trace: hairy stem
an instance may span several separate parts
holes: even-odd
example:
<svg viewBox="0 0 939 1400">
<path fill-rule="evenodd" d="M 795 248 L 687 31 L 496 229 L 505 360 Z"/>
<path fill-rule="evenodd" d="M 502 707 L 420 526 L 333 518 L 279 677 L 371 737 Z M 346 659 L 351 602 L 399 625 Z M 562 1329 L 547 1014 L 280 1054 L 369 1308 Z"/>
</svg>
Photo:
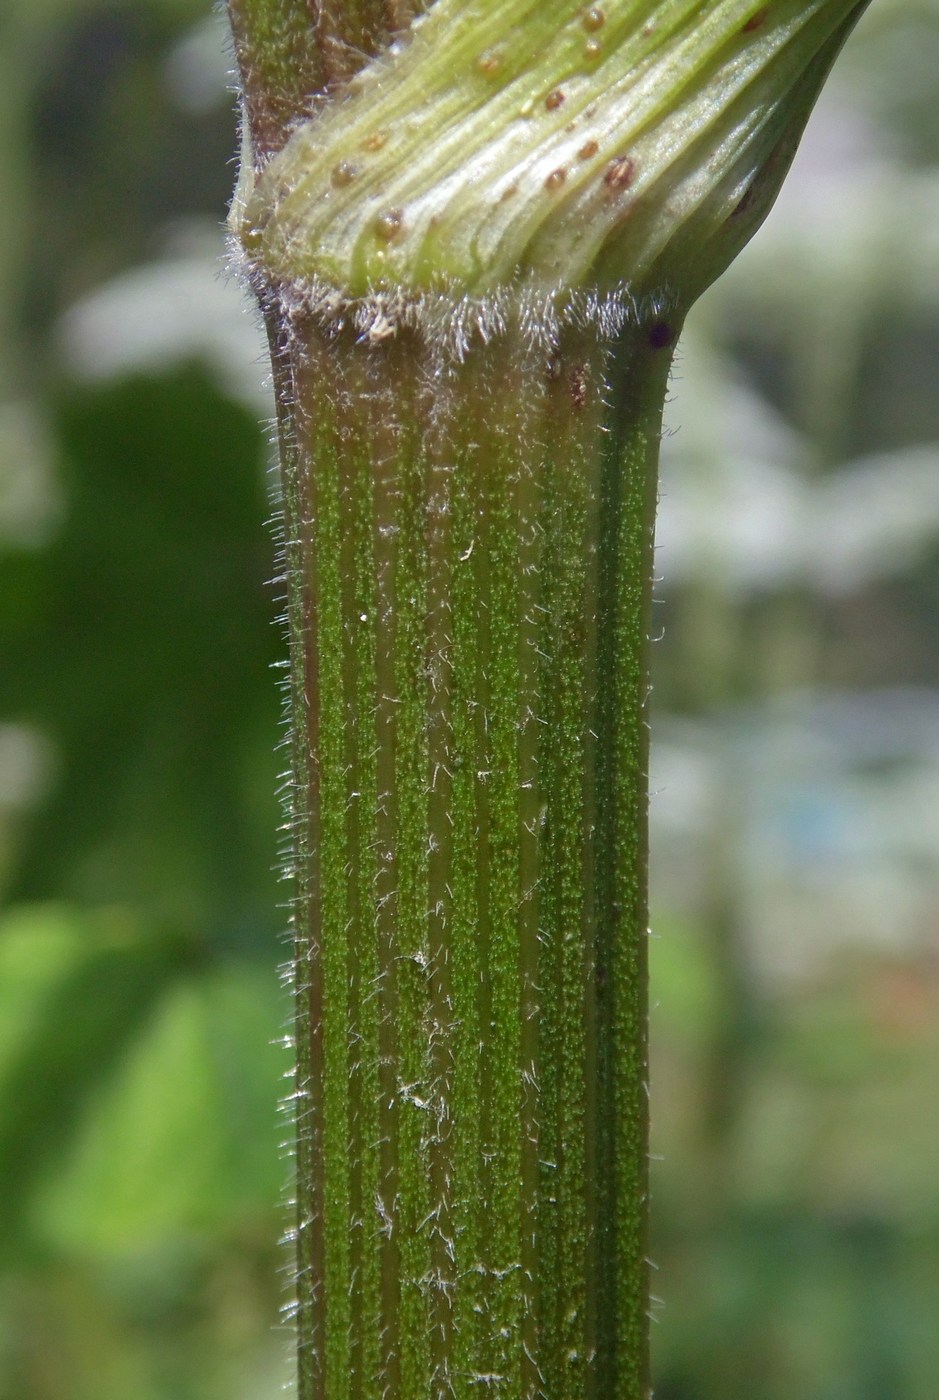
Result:
<svg viewBox="0 0 939 1400">
<path fill-rule="evenodd" d="M 647 648 L 660 423 L 671 354 L 685 310 L 750 237 L 774 199 L 819 86 L 864 0 L 611 0 L 594 7 L 572 0 L 229 0 L 244 91 L 245 144 L 231 221 L 270 333 L 281 439 L 294 742 L 291 808 L 296 887 L 297 1105 L 297 1299 L 301 1400 L 648 1400 Z"/>
<path fill-rule="evenodd" d="M 291 450 L 285 455 L 287 534 L 297 581 L 290 598 L 291 637 L 298 676 L 297 847 L 309 867 L 296 923 L 301 1014 L 299 1232 L 302 1397 L 347 1400 L 394 1396 L 613 1397 L 641 1400 L 647 1395 L 645 888 L 646 647 L 658 436 L 669 353 L 660 323 L 566 330 L 552 354 L 529 349 L 517 327 L 455 363 L 416 334 L 365 343 L 305 318 L 276 350 L 294 405 Z"/>
<path fill-rule="evenodd" d="M 311 114 L 322 98 L 355 75 L 396 33 L 402 33 L 422 7 L 422 0 L 229 0 L 228 10 L 243 89 L 245 133 L 250 139 L 249 163 L 257 162 L 260 168 L 283 147 L 300 119 Z"/>
</svg>

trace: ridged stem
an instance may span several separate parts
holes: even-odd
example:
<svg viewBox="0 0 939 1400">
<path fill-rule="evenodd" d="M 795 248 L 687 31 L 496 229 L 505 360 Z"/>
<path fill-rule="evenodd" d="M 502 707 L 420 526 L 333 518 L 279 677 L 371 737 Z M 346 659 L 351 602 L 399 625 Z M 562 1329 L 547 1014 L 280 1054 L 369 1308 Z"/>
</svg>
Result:
<svg viewBox="0 0 939 1400">
<path fill-rule="evenodd" d="M 324 97 L 355 74 L 415 17 L 422 7 L 422 0 L 228 0 L 227 7 L 242 85 L 244 134 L 249 137 L 247 159 L 262 168 L 284 145 L 300 117 L 307 117 Z"/>
<path fill-rule="evenodd" d="M 659 427 L 674 326 L 632 322 L 609 335 L 590 323 L 564 329 L 550 354 L 510 326 L 459 361 L 415 331 L 371 342 L 308 314 L 280 324 L 274 347 L 282 396 L 290 625 L 295 671 L 295 822 L 301 877 L 296 919 L 298 1018 L 298 1298 L 301 1400 L 499 1396 L 501 1400 L 645 1400 L 649 1392 L 647 1338 L 646 873 L 646 656 Z"/>
<path fill-rule="evenodd" d="M 270 330 L 281 438 L 294 745 L 291 816 L 296 892 L 297 1323 L 303 1400 L 649 1400 L 646 908 L 647 645 L 658 444 L 669 362 L 683 313 L 750 237 L 772 203 L 821 82 L 866 0 L 604 0 L 228 0 L 243 87 L 245 147 L 230 223 Z"/>
</svg>

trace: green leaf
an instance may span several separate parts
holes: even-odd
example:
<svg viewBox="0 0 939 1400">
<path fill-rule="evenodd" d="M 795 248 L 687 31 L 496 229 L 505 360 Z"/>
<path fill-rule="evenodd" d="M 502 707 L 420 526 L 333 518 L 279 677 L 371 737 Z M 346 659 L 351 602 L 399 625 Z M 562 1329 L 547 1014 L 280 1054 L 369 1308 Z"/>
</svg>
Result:
<svg viewBox="0 0 939 1400">
<path fill-rule="evenodd" d="M 34 1213 L 34 1229 L 47 1244 L 74 1254 L 129 1258 L 185 1240 L 218 1241 L 258 1224 L 274 1241 L 285 1170 L 278 1153 L 277 1079 L 287 1066 L 285 1052 L 272 1046 L 281 1018 L 278 989 L 267 967 L 244 965 L 193 975 L 177 975 L 123 1054 L 118 1070 L 95 1096 Z"/>
<path fill-rule="evenodd" d="M 46 799 L 19 835 L 19 857 L 11 876 L 11 898 L 33 900 L 70 895 L 92 904 L 116 900 L 147 904 L 157 919 L 178 928 L 244 928 L 247 938 L 272 938 L 276 807 L 274 796 L 278 699 L 270 668 L 280 649 L 269 591 L 274 547 L 264 524 L 263 444 L 252 416 L 219 393 L 201 370 L 185 368 L 159 379 L 137 379 L 61 395 L 56 414 L 67 512 L 61 532 L 46 552 L 0 558 L 0 598 L 33 593 L 26 626 L 11 608 L 0 616 L 5 663 L 0 681 L 0 716 L 37 728 L 54 746 L 54 781 Z"/>
<path fill-rule="evenodd" d="M 127 1046 L 156 1004 L 177 964 L 178 951 L 166 942 L 142 938 L 132 922 L 119 916 L 95 921 L 60 912 L 41 912 L 14 917 L 0 935 L 0 1022 L 8 1028 L 0 1045 L 0 1239 L 5 1250 L 21 1241 L 29 1202 L 38 1184 L 58 1165 L 80 1123 L 88 1102 L 119 1064 Z"/>
</svg>

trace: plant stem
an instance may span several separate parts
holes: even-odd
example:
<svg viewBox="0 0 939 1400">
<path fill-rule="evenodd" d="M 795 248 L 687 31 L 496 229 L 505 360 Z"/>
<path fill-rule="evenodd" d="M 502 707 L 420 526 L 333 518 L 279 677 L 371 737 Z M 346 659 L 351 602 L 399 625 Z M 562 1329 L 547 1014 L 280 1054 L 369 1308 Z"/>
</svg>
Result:
<svg viewBox="0 0 939 1400">
<path fill-rule="evenodd" d="M 244 88 L 245 150 L 231 220 L 270 332 L 280 426 L 292 680 L 297 1040 L 297 1279 L 300 1400 L 648 1400 L 647 663 L 658 445 L 669 365 L 684 311 L 745 243 L 770 207 L 820 84 L 864 0 L 654 0 L 585 6 L 574 0 L 334 0 L 229 0 Z"/>
<path fill-rule="evenodd" d="M 228 12 L 243 86 L 245 134 L 249 135 L 253 158 L 263 165 L 282 148 L 301 115 L 308 116 L 316 101 L 354 75 L 395 33 L 403 31 L 421 6 L 421 0 L 314 0 L 228 0 Z"/>
<path fill-rule="evenodd" d="M 364 344 L 349 330 L 330 334 L 308 316 L 276 348 L 293 407 L 285 469 L 291 636 L 296 675 L 297 850 L 307 878 L 296 921 L 300 1028 L 299 1292 L 302 1400 L 475 1395 L 644 1398 L 647 1393 L 646 836 L 646 659 L 657 448 L 669 355 L 660 323 L 624 326 L 608 340 L 593 329 L 565 331 L 554 353 L 528 348 L 516 327 L 456 363 L 416 333 Z"/>
</svg>

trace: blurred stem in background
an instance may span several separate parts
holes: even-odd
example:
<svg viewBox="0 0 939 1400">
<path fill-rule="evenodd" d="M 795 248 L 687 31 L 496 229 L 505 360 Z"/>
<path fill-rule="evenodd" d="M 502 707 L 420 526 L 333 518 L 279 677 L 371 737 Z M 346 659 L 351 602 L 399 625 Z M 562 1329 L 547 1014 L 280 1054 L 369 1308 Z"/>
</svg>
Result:
<svg viewBox="0 0 939 1400">
<path fill-rule="evenodd" d="M 0 412 L 28 388 L 20 359 L 26 273 L 29 244 L 29 222 L 34 196 L 30 150 L 30 106 L 35 94 L 42 37 L 50 19 L 49 10 L 55 7 L 14 3 L 5 7 L 0 19 L 0 132 L 0 187 L 5 193 L 0 205 L 0 399 Z"/>
<path fill-rule="evenodd" d="M 45 15 L 38 16 L 32 7 L 12 4 L 0 17 L 0 131 L 4 132 L 0 146 L 0 187 L 6 192 L 0 204 L 0 247 L 4 251 L 0 263 L 0 402 L 11 398 L 20 386 L 21 372 L 17 362 L 23 287 L 28 245 L 27 218 L 31 200 L 28 125 L 29 103 L 34 92 L 35 74 L 25 56 L 34 59 L 38 40 L 46 21 Z"/>
</svg>

